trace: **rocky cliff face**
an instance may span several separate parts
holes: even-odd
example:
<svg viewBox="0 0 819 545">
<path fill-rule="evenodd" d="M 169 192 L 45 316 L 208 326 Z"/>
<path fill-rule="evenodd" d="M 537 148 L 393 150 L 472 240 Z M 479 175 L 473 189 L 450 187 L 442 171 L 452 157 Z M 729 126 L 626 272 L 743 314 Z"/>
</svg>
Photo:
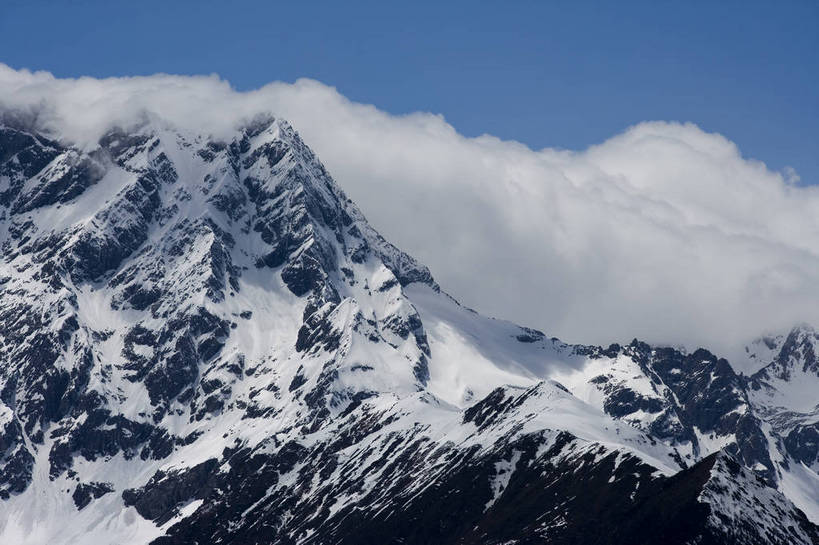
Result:
<svg viewBox="0 0 819 545">
<path fill-rule="evenodd" d="M 0 125 L 0 533 L 4 541 L 32 543 L 116 542 L 121 543 L 653 543 L 817 543 L 816 527 L 798 508 L 819 521 L 815 397 L 792 390 L 816 379 L 815 335 L 804 328 L 772 343 L 770 363 L 751 378 L 735 374 L 728 362 L 702 349 L 691 354 L 638 342 L 606 348 L 567 345 L 542 333 L 475 314 L 442 293 L 428 269 L 381 238 L 287 123 L 262 116 L 223 141 L 155 124 L 109 131 L 93 149 L 78 149 L 17 122 Z M 668 522 L 636 525 L 637 519 Z"/>
</svg>

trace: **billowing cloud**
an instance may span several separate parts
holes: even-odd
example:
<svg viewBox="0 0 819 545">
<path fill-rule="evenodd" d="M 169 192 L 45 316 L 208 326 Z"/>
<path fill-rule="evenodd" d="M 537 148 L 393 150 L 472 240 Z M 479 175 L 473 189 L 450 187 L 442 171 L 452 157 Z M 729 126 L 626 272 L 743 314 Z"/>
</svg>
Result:
<svg viewBox="0 0 819 545">
<path fill-rule="evenodd" d="M 689 124 L 645 121 L 585 151 L 539 150 L 488 136 L 464 138 L 440 116 L 425 113 L 397 116 L 346 99 L 333 88 L 312 80 L 271 84 L 251 92 L 238 93 L 217 77 L 158 76 L 108 79 L 56 79 L 49 74 L 17 71 L 0 64 L 0 102 L 6 108 L 32 116 L 39 125 L 78 145 L 91 146 L 111 124 L 128 125 L 152 116 L 185 129 L 215 134 L 226 133 L 243 120 L 266 111 L 289 120 L 371 222 L 389 239 L 427 264 L 444 288 L 472 308 L 539 328 L 572 342 L 606 343 L 640 338 L 659 343 L 707 346 L 729 355 L 750 338 L 804 321 L 819 325 L 819 188 L 799 185 L 795 171 L 771 172 L 763 163 L 744 158 L 732 141 Z"/>
</svg>

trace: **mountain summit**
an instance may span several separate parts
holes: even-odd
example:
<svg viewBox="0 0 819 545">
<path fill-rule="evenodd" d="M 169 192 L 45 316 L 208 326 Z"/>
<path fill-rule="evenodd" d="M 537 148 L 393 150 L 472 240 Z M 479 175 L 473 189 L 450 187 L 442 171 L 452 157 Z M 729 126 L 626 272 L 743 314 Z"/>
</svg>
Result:
<svg viewBox="0 0 819 545">
<path fill-rule="evenodd" d="M 442 292 L 426 267 L 381 238 L 292 128 L 282 120 L 261 116 L 225 140 L 182 131 L 155 121 L 109 131 L 95 146 L 76 148 L 7 115 L 0 131 L 0 542 L 26 543 L 350 543 L 819 543 L 819 408 L 816 404 L 816 334 L 803 328 L 752 346 L 761 370 L 749 378 L 735 373 L 729 362 L 701 349 L 692 353 L 635 342 L 605 348 L 565 344 L 538 331 L 478 315 Z"/>
</svg>

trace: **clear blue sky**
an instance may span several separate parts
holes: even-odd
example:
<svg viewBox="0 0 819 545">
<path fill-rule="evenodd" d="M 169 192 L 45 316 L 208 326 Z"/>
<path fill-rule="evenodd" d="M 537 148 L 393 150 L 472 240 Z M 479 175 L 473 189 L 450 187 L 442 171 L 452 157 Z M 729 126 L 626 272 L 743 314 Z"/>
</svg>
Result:
<svg viewBox="0 0 819 545">
<path fill-rule="evenodd" d="M 653 119 L 691 121 L 736 141 L 745 156 L 761 159 L 774 169 L 793 165 L 805 183 L 819 183 L 819 0 L 768 2 L 441 2 L 153 2 L 57 2 L 4 0 L 0 9 L 0 61 L 16 68 L 45 69 L 59 76 L 117 76 L 162 72 L 184 74 L 218 73 L 239 89 L 252 89 L 272 80 L 292 81 L 307 76 L 337 87 L 346 96 L 396 114 L 418 110 L 442 113 L 462 134 L 475 135 L 485 132 L 523 142 L 534 148 L 549 146 L 577 149 L 599 142 L 636 122 Z"/>
</svg>

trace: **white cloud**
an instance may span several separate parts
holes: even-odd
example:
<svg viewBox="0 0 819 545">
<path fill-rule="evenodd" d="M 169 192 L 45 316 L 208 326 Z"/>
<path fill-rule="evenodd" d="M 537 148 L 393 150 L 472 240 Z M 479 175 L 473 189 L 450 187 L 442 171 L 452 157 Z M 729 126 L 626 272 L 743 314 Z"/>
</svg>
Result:
<svg viewBox="0 0 819 545">
<path fill-rule="evenodd" d="M 730 140 L 687 123 L 643 122 L 585 151 L 531 150 L 524 145 L 487 136 L 464 138 L 440 116 L 425 113 L 397 116 L 346 99 L 334 89 L 312 80 L 271 84 L 253 92 L 239 93 L 217 77 L 152 76 L 135 78 L 59 80 L 46 73 L 19 72 L 0 64 L 0 104 L 38 112 L 40 123 L 79 143 L 89 146 L 111 123 L 128 124 L 148 114 L 194 130 L 221 135 L 255 113 L 270 112 L 289 120 L 372 222 L 388 239 L 428 264 L 444 289 L 478 310 L 539 328 L 570 341 L 602 343 L 640 338 L 655 342 L 706 346 L 727 353 L 758 333 L 787 327 L 801 320 L 819 324 L 819 189 L 795 184 L 795 172 L 771 172 L 761 162 L 745 159 Z"/>
<path fill-rule="evenodd" d="M 786 183 L 790 185 L 797 185 L 801 180 L 801 178 L 797 172 L 793 167 L 789 166 L 785 166 L 783 169 L 783 173 Z"/>
</svg>

